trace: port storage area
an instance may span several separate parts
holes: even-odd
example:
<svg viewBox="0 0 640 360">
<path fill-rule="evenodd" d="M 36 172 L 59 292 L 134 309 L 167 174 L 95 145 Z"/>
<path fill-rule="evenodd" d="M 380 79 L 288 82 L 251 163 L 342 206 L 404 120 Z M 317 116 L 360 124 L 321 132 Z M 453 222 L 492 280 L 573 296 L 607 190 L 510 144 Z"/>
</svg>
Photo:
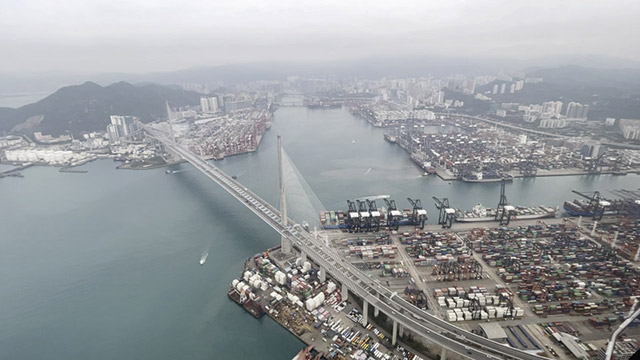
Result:
<svg viewBox="0 0 640 360">
<path fill-rule="evenodd" d="M 386 231 L 380 234 L 351 234 L 334 231 L 330 237 L 334 246 L 349 260 L 370 276 L 404 297 L 438 316 L 468 330 L 487 336 L 483 326 L 493 324 L 504 331 L 504 344 L 523 350 L 544 351 L 550 356 L 556 353 L 570 357 L 575 353 L 597 354 L 613 331 L 626 317 L 635 300 L 640 294 L 640 272 L 637 264 L 626 260 L 627 255 L 613 250 L 599 241 L 603 237 L 590 236 L 592 223 L 584 221 L 581 228 L 577 219 L 552 219 L 548 221 L 516 221 L 509 227 L 498 227 L 488 222 L 450 230 L 435 229 L 429 226 L 422 230 L 402 225 L 398 231 Z M 568 334 L 575 337 L 574 341 L 559 341 L 545 330 L 545 324 L 550 321 L 561 322 Z M 390 277 L 388 269 L 400 268 Z M 385 246 L 390 246 L 387 253 L 380 251 Z M 640 340 L 638 333 L 629 340 Z"/>
<path fill-rule="evenodd" d="M 299 257 L 284 257 L 277 248 L 248 258 L 241 278 L 233 279 L 228 296 L 257 318 L 266 314 L 308 344 L 313 345 L 315 350 L 328 359 L 391 359 L 404 358 L 418 360 L 423 359 L 403 346 L 392 346 L 388 332 L 369 323 L 363 323 L 362 310 L 358 303 L 352 300 L 343 299 L 341 288 L 331 279 L 320 281 L 319 270 L 312 262 Z M 378 267 L 371 265 L 371 269 L 388 273 L 389 277 L 399 269 L 394 266 Z M 363 268 L 371 264 L 362 263 Z"/>
<path fill-rule="evenodd" d="M 637 266 L 592 236 L 588 229 L 569 219 L 553 219 L 548 221 L 515 222 L 508 227 L 496 227 L 495 223 L 472 224 L 452 230 L 427 227 L 402 226 L 397 230 L 362 233 L 348 233 L 339 229 L 324 231 L 320 234 L 341 256 L 368 276 L 418 307 L 467 330 L 522 350 L 569 358 L 583 354 L 593 358 L 602 349 L 613 330 L 624 320 L 640 293 L 640 273 Z M 369 305 L 368 323 L 362 324 L 362 303 L 352 295 L 344 296 L 342 286 L 327 275 L 325 281 L 315 263 L 298 253 L 286 257 L 277 250 L 254 255 L 248 262 L 242 278 L 234 280 L 232 287 L 244 293 L 245 300 L 259 303 L 265 313 L 329 358 L 390 359 L 401 354 L 419 354 L 401 341 L 412 338 L 407 330 L 400 336 L 400 346 L 393 347 L 383 320 L 373 316 Z M 626 332 L 625 344 L 631 348 L 640 338 L 640 334 Z M 630 326 L 638 327 L 638 320 Z"/>
</svg>

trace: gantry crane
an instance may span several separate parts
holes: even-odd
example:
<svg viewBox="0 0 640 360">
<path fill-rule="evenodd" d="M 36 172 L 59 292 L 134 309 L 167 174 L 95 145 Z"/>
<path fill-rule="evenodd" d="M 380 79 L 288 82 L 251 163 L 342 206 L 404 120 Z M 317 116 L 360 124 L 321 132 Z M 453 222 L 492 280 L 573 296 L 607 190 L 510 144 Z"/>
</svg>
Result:
<svg viewBox="0 0 640 360">
<path fill-rule="evenodd" d="M 439 215 L 438 224 L 443 226 L 441 228 L 451 228 L 453 221 L 455 218 L 455 210 L 450 207 L 448 198 L 444 198 L 441 200 L 435 197 L 433 197 L 436 207 L 439 211 Z"/>
<path fill-rule="evenodd" d="M 584 163 L 583 170 L 588 172 L 590 174 L 599 174 L 602 172 L 604 153 L 603 153 L 598 156 L 594 158 L 595 157 L 589 157 L 584 159 Z"/>
<path fill-rule="evenodd" d="M 348 212 L 347 216 L 348 230 L 350 233 L 353 232 L 358 232 L 360 229 L 360 218 L 358 210 L 355 203 L 349 200 L 347 200 L 348 206 Z"/>
<path fill-rule="evenodd" d="M 368 199 L 364 201 L 366 201 L 371 218 L 370 222 L 374 227 L 375 225 L 375 230 L 376 232 L 380 231 L 380 221 L 381 215 L 377 208 L 375 201 L 376 200 L 368 200 Z"/>
<path fill-rule="evenodd" d="M 413 208 L 412 216 L 411 221 L 414 226 L 420 226 L 420 229 L 424 229 L 424 225 L 427 218 L 427 211 L 422 208 L 421 201 L 420 199 L 412 200 L 411 198 L 407 198 Z"/>
<path fill-rule="evenodd" d="M 538 170 L 537 164 L 534 158 L 534 155 L 536 150 L 536 146 L 533 146 L 529 155 L 526 160 L 522 161 L 519 166 L 519 173 L 525 177 L 535 177 L 537 173 L 537 168 Z"/>
<path fill-rule="evenodd" d="M 371 227 L 371 217 L 368 209 L 366 201 L 356 200 L 356 202 L 358 206 L 358 211 L 360 218 L 360 230 L 366 232 L 370 231 Z"/>
<path fill-rule="evenodd" d="M 511 219 L 515 214 L 515 208 L 508 204 L 506 193 L 505 195 L 506 180 L 502 178 L 501 185 L 501 189 L 499 202 L 497 208 L 496 206 L 495 220 L 499 221 L 500 225 L 509 225 Z"/>
<path fill-rule="evenodd" d="M 608 207 L 612 204 L 600 195 L 599 191 L 594 191 L 592 196 L 591 195 L 574 190 L 572 192 L 589 200 L 589 208 L 591 212 L 592 210 L 593 216 L 593 220 L 597 221 L 601 220 L 607 207 Z"/>
<path fill-rule="evenodd" d="M 384 200 L 387 206 L 387 225 L 389 230 L 398 230 L 399 228 L 400 219 L 403 214 L 397 209 L 396 205 L 395 200 L 389 200 L 385 198 Z"/>
</svg>

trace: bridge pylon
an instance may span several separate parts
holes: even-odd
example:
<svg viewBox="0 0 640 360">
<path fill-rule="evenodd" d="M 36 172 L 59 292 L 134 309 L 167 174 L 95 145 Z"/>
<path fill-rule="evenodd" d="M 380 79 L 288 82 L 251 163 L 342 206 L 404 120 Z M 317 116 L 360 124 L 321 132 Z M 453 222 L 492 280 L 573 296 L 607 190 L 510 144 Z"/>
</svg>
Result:
<svg viewBox="0 0 640 360">
<path fill-rule="evenodd" d="M 286 228 L 288 219 L 287 215 L 286 206 L 285 180 L 284 176 L 283 159 L 281 141 L 281 136 L 278 134 L 277 139 L 278 156 L 280 193 L 280 204 L 281 218 L 282 226 Z M 290 254 L 292 251 L 292 245 L 291 240 L 287 239 L 284 235 L 281 238 L 281 252 L 285 254 Z"/>
</svg>

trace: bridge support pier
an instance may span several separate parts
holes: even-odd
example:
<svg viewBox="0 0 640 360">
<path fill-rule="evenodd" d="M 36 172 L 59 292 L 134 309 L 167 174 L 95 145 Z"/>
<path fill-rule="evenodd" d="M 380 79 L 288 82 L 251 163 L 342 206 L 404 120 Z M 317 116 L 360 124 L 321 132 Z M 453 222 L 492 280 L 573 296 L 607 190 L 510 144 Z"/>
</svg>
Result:
<svg viewBox="0 0 640 360">
<path fill-rule="evenodd" d="M 318 273 L 318 277 L 322 283 L 323 282 L 326 281 L 326 270 L 321 267 L 320 266 Z"/>
<path fill-rule="evenodd" d="M 392 345 L 395 346 L 397 342 L 398 325 L 397 321 L 394 320 L 393 323 L 392 340 Z"/>
<path fill-rule="evenodd" d="M 404 336 L 404 326 L 400 325 L 399 326 L 398 333 L 400 337 Z"/>
<path fill-rule="evenodd" d="M 363 299 L 363 315 L 361 320 L 361 324 L 364 326 L 366 326 L 368 322 L 368 305 L 369 305 L 366 299 Z"/>
<path fill-rule="evenodd" d="M 341 297 L 342 295 L 342 301 L 346 301 L 348 298 L 348 287 L 344 284 L 342 284 Z"/>
<path fill-rule="evenodd" d="M 376 319 L 379 315 L 379 309 L 378 307 L 374 307 L 374 311 L 373 314 L 375 318 L 376 316 Z M 379 299 L 379 293 L 377 293 L 376 296 L 377 299 Z"/>
<path fill-rule="evenodd" d="M 440 356 L 440 360 L 446 360 L 447 356 L 447 349 L 444 347 L 443 346 L 441 352 Z"/>
<path fill-rule="evenodd" d="M 307 254 L 305 252 L 301 251 L 301 255 L 302 263 L 306 262 L 307 260 Z"/>
</svg>

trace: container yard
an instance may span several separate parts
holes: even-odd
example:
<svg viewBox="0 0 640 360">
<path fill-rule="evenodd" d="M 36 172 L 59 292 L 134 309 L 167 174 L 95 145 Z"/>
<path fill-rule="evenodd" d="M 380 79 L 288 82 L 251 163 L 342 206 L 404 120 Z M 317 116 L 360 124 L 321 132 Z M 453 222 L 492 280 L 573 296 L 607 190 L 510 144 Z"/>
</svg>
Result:
<svg viewBox="0 0 640 360">
<path fill-rule="evenodd" d="M 566 220 L 557 224 L 546 224 L 542 222 L 525 226 L 475 229 L 468 231 L 439 233 L 422 231 L 398 234 L 399 239 L 416 266 L 417 274 L 413 276 L 422 280 L 435 307 L 435 313 L 443 318 L 460 326 L 481 332 L 477 327 L 480 323 L 497 322 L 505 333 L 504 341 L 511 346 L 523 349 L 543 348 L 551 354 L 559 353 L 570 358 L 580 354 L 583 348 L 588 357 L 595 356 L 608 337 L 627 315 L 640 293 L 640 271 L 637 265 L 625 260 L 628 253 L 605 246 L 587 237 L 590 231 Z M 542 323 L 556 320 L 566 325 L 559 340 L 543 330 Z M 615 222 L 610 225 L 602 225 L 608 233 Z M 570 329 L 584 329 L 581 334 Z M 637 326 L 637 319 L 632 326 Z"/>
<path fill-rule="evenodd" d="M 200 118 L 186 124 L 188 136 L 180 139 L 179 142 L 193 152 L 206 159 L 220 160 L 225 157 L 255 151 L 260 143 L 263 136 L 271 119 L 271 113 L 266 110 L 259 111 L 251 110 L 241 110 L 227 114 Z"/>
<path fill-rule="evenodd" d="M 541 220 L 519 220 L 510 225 L 496 227 L 493 222 L 477 222 L 453 231 L 430 224 L 421 229 L 420 222 L 413 222 L 421 203 L 411 200 L 415 208 L 398 211 L 393 200 L 385 198 L 388 208 L 379 209 L 368 201 L 348 202 L 351 211 L 322 213 L 324 224 L 331 223 L 335 230 L 324 231 L 323 235 L 345 260 L 350 262 L 368 276 L 418 307 L 467 330 L 493 338 L 509 346 L 524 350 L 545 351 L 550 357 L 571 358 L 595 358 L 615 328 L 622 323 L 640 296 L 640 271 L 632 259 L 638 251 L 638 219 L 625 215 L 605 216 L 597 222 L 594 230 L 592 219 L 552 219 L 548 224 Z M 259 303 L 266 313 L 317 350 L 313 355 L 331 359 L 354 358 L 392 359 L 401 354 L 388 343 L 388 332 L 371 324 L 360 325 L 361 309 L 354 300 L 342 301 L 341 288 L 330 280 L 320 281 L 314 264 L 297 257 L 283 263 L 268 252 L 254 256 L 248 263 L 242 279 L 236 279 L 234 289 L 245 289 L 245 299 Z M 380 213 L 380 224 L 365 224 L 361 215 L 363 211 Z M 355 221 L 349 221 L 350 212 L 356 212 L 359 231 L 348 232 Z M 631 346 L 640 339 L 636 334 L 625 344 Z M 400 225 L 401 218 L 414 225 Z M 241 280 L 250 286 L 239 286 Z M 639 325 L 637 319 L 631 326 Z"/>
<path fill-rule="evenodd" d="M 416 231 L 414 227 L 401 227 L 399 232 L 390 232 L 389 241 L 398 246 L 394 249 L 397 258 L 409 271 L 409 283 L 405 288 L 405 295 L 415 290 L 424 290 L 425 302 L 434 313 L 451 322 L 471 330 L 477 329 L 478 323 L 497 322 L 506 332 L 505 343 L 523 349 L 537 349 L 536 345 L 551 354 L 556 353 L 570 357 L 580 353 L 576 344 L 588 344 L 588 354 L 597 353 L 613 330 L 620 324 L 640 294 L 640 271 L 637 264 L 627 261 L 629 254 L 637 252 L 637 222 L 631 219 L 621 222 L 619 217 L 605 217 L 591 238 L 591 223 L 585 220 L 582 227 L 568 219 L 548 224 L 537 220 L 535 224 L 494 228 L 488 227 L 456 232 Z M 546 335 L 541 324 L 552 319 L 557 319 L 568 327 L 587 328 L 577 340 L 567 337 L 563 342 Z M 598 235 L 614 234 L 618 230 L 617 249 L 606 246 L 611 239 L 603 235 L 605 247 L 599 241 Z M 389 282 L 387 286 L 401 291 L 400 285 Z M 409 258 L 413 266 L 406 266 L 405 258 Z M 344 242 L 334 241 L 340 249 Z"/>
<path fill-rule="evenodd" d="M 256 318 L 266 314 L 309 345 L 294 357 L 294 359 L 377 359 L 381 360 L 402 359 L 422 360 L 406 347 L 392 346 L 388 332 L 369 323 L 363 325 L 361 311 L 355 302 L 348 300 L 343 301 L 341 290 L 332 280 L 320 281 L 317 268 L 308 261 L 304 261 L 301 257 L 282 260 L 278 247 L 254 256 L 246 261 L 242 277 L 233 280 L 229 292 L 229 297 Z M 389 262 L 384 264 L 362 263 L 361 268 L 377 272 L 380 276 L 392 278 L 407 277 L 407 270 L 397 263 Z"/>
<path fill-rule="evenodd" d="M 639 164 L 629 160 L 625 152 L 578 139 L 562 139 L 552 138 L 543 134 L 524 134 L 520 131 L 502 128 L 473 118 L 453 115 L 436 115 L 426 110 L 413 111 L 403 110 L 383 110 L 373 106 L 369 109 L 359 109 L 358 113 L 374 125 L 390 128 L 384 136 L 387 141 L 396 144 L 405 150 L 416 164 L 427 173 L 435 172 L 444 180 L 460 180 L 468 182 L 497 182 L 503 179 L 511 180 L 515 177 L 551 176 L 605 173 L 619 175 L 640 171 Z"/>
</svg>

